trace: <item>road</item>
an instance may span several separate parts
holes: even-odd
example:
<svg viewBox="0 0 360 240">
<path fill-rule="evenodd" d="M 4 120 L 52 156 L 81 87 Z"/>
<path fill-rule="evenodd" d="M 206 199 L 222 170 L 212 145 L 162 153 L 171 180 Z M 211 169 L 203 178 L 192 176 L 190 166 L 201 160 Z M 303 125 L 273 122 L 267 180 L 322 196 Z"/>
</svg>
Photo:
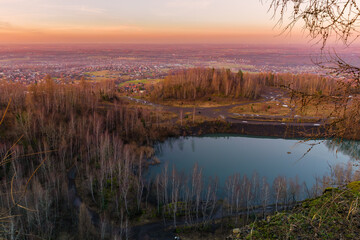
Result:
<svg viewBox="0 0 360 240">
<path fill-rule="evenodd" d="M 302 117 L 295 114 L 295 108 L 287 105 L 282 101 L 284 94 L 283 92 L 274 90 L 262 95 L 260 100 L 256 100 L 249 102 L 235 104 L 215 107 L 179 107 L 163 105 L 154 103 L 141 99 L 130 97 L 123 97 L 127 100 L 156 108 L 175 113 L 179 116 L 188 112 L 203 116 L 212 119 L 219 119 L 224 120 L 230 123 L 238 123 L 270 125 L 281 125 L 303 127 L 319 127 L 325 124 L 324 120 L 318 120 L 318 118 L 312 117 Z M 230 110 L 235 107 L 248 105 L 256 103 L 268 102 L 269 101 L 274 101 L 281 106 L 288 107 L 291 112 L 287 115 L 282 116 L 276 115 L 243 114 L 231 113 Z M 281 122 L 283 118 L 288 119 L 294 119 L 294 121 Z M 171 121 L 176 122 L 179 118 L 175 118 Z"/>
</svg>

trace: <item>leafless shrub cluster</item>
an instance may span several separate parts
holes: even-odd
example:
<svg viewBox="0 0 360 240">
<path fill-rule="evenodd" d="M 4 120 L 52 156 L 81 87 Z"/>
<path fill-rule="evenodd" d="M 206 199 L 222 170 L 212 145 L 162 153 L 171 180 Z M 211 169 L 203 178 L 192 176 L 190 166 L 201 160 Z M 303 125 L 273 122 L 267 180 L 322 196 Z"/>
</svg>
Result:
<svg viewBox="0 0 360 240">
<path fill-rule="evenodd" d="M 324 49 L 328 41 L 334 38 L 343 41 L 344 45 L 348 46 L 355 42 L 360 33 L 358 32 L 360 10 L 358 1 L 350 0 L 341 1 L 339 0 L 319 0 L 309 1 L 287 0 L 269 0 L 269 10 L 273 12 L 273 16 L 279 20 L 279 24 L 286 27 L 283 28 L 284 32 L 291 31 L 298 24 L 303 27 L 304 31 L 309 32 L 309 38 L 317 40 L 322 42 L 322 49 Z M 337 106 L 333 113 L 330 114 L 329 118 L 336 118 L 328 126 L 329 137 L 336 138 L 346 138 L 359 139 L 358 124 L 359 120 L 358 102 L 358 98 L 352 98 L 354 91 L 358 94 L 360 70 L 356 63 L 351 63 L 339 55 L 334 49 L 334 53 L 324 54 L 323 58 L 315 61 L 315 64 L 328 71 L 329 75 L 334 75 L 341 79 L 338 83 L 337 89 L 340 94 L 327 99 L 328 102 L 336 102 Z M 304 104 L 308 104 L 306 99 L 319 100 L 318 96 L 314 95 L 308 96 L 302 92 L 295 92 L 299 98 L 301 97 L 305 98 Z"/>
</svg>

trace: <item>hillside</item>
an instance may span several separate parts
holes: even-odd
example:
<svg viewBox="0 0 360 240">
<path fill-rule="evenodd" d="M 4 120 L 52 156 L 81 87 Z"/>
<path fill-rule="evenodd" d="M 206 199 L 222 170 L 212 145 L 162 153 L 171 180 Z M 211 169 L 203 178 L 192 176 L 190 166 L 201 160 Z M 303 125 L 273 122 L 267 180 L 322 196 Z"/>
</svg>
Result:
<svg viewBox="0 0 360 240">
<path fill-rule="evenodd" d="M 327 188 L 324 192 L 322 196 L 312 199 L 306 200 L 300 205 L 289 212 L 278 213 L 272 216 L 268 216 L 266 220 L 257 221 L 243 228 L 231 238 L 229 239 L 358 239 L 360 232 L 359 226 L 360 222 L 359 210 L 360 182 L 353 182 L 342 188 Z"/>
</svg>

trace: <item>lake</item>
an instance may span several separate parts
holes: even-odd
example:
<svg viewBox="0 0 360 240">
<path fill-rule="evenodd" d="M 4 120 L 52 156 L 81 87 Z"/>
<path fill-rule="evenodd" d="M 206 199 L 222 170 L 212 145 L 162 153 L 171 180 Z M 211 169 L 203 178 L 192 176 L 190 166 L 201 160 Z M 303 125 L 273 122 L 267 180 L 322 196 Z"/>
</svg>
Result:
<svg viewBox="0 0 360 240">
<path fill-rule="evenodd" d="M 220 186 L 224 186 L 226 179 L 230 176 L 236 173 L 245 174 L 249 177 L 256 171 L 260 177 L 266 177 L 270 184 L 278 175 L 290 178 L 298 177 L 300 182 L 305 182 L 307 186 L 311 187 L 315 181 L 315 177 L 320 177 L 331 173 L 331 168 L 338 164 L 346 165 L 350 161 L 354 161 L 356 155 L 352 149 L 354 149 L 353 144 L 343 145 L 333 145 L 328 141 L 316 141 L 300 142 L 300 140 L 294 140 L 274 138 L 254 137 L 235 135 L 228 135 L 217 134 L 197 137 L 190 137 L 172 138 L 155 145 L 156 152 L 156 156 L 161 160 L 161 164 L 149 168 L 150 177 L 160 173 L 164 167 L 166 162 L 171 169 L 174 165 L 177 171 L 187 173 L 191 173 L 194 164 L 197 163 L 203 170 L 203 174 L 205 178 L 218 176 Z M 307 152 L 313 144 L 315 144 L 311 151 Z"/>
</svg>

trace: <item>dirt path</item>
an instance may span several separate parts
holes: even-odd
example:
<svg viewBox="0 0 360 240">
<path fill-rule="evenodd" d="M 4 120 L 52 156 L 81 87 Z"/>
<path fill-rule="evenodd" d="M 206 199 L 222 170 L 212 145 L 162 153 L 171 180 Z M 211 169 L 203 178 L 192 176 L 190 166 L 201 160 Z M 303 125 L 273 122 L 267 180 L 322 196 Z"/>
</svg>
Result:
<svg viewBox="0 0 360 240">
<path fill-rule="evenodd" d="M 212 119 L 217 119 L 224 120 L 231 123 L 259 124 L 266 125 L 279 125 L 307 127 L 310 126 L 315 127 L 320 126 L 324 124 L 323 120 L 318 121 L 318 118 L 312 117 L 302 117 L 295 115 L 295 108 L 292 107 L 285 104 L 282 100 L 287 95 L 282 90 L 275 89 L 262 95 L 260 100 L 223 106 L 213 107 L 179 107 L 156 104 L 145 100 L 128 97 L 123 97 L 128 100 L 157 108 L 161 108 L 162 110 L 171 112 L 175 113 L 179 116 L 189 112 L 191 113 L 195 112 L 195 115 L 199 116 L 203 116 Z M 246 114 L 230 113 L 230 110 L 235 107 L 248 105 L 256 103 L 268 102 L 269 101 L 273 101 L 278 102 L 279 105 L 290 108 L 290 113 L 284 116 L 272 115 Z M 285 118 L 293 118 L 297 121 L 291 122 L 281 122 Z M 179 118 L 175 118 L 171 121 L 176 122 Z"/>
</svg>

